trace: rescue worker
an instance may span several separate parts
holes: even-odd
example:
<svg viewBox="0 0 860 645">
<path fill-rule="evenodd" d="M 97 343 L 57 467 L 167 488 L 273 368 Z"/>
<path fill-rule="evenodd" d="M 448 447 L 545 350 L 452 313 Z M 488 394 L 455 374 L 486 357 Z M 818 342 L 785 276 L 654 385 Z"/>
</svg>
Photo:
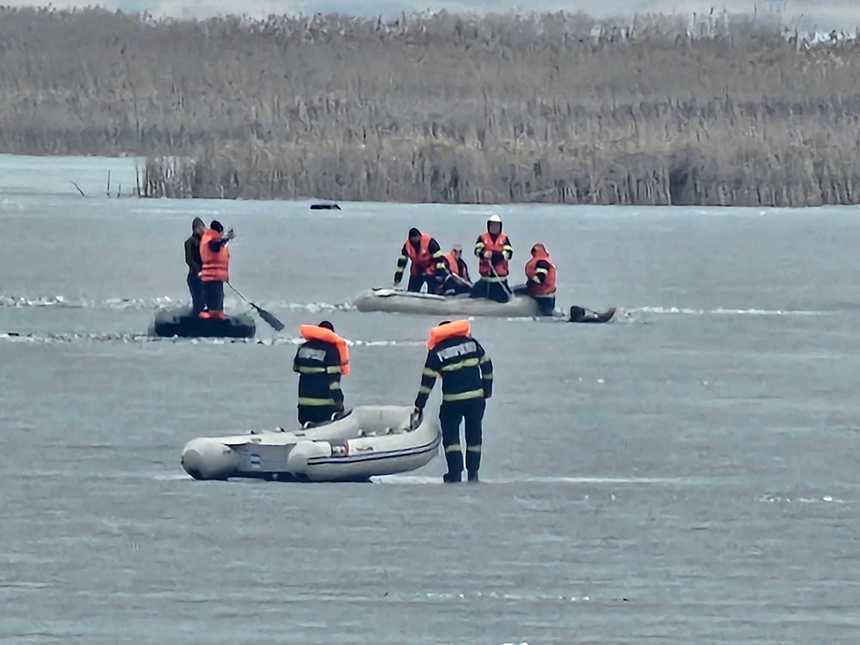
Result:
<svg viewBox="0 0 860 645">
<path fill-rule="evenodd" d="M 422 287 L 426 282 L 428 293 L 434 293 L 438 290 L 439 282 L 436 276 L 436 270 L 444 272 L 445 268 L 443 254 L 437 241 L 429 235 L 421 233 L 418 229 L 413 227 L 409 230 L 407 239 L 402 248 L 400 257 L 398 258 L 394 281 L 395 286 L 400 285 L 407 262 L 411 262 L 410 275 L 406 291 L 415 292 L 420 292 Z"/>
<path fill-rule="evenodd" d="M 502 219 L 497 215 L 491 215 L 487 222 L 487 231 L 479 236 L 475 246 L 474 253 L 479 259 L 479 268 L 480 278 L 473 287 L 470 295 L 474 298 L 488 298 L 503 303 L 508 302 L 512 293 L 507 282 L 507 277 L 509 273 L 509 261 L 514 253 L 508 237 L 502 230 Z"/>
<path fill-rule="evenodd" d="M 331 420 L 336 413 L 344 411 L 344 398 L 341 386 L 341 376 L 349 375 L 349 353 L 346 341 L 335 333 L 333 324 L 328 321 L 323 321 L 316 325 L 300 325 L 300 334 L 306 341 L 298 349 L 293 362 L 293 371 L 299 374 L 298 397 L 298 420 L 300 424 L 319 423 Z"/>
<path fill-rule="evenodd" d="M 192 235 L 184 242 L 185 260 L 188 267 L 187 283 L 191 297 L 192 305 L 192 315 L 197 315 L 204 309 L 204 302 L 203 285 L 199 275 L 202 269 L 202 262 L 200 252 L 200 241 L 206 229 L 205 223 L 199 217 L 195 217 L 192 223 Z"/>
<path fill-rule="evenodd" d="M 534 298 L 542 315 L 547 316 L 553 315 L 555 304 L 556 282 L 556 268 L 544 244 L 538 243 L 531 248 L 531 257 L 524 268 L 527 280 L 526 285 L 515 287 L 514 292 L 520 294 L 526 294 Z"/>
<path fill-rule="evenodd" d="M 229 267 L 230 253 L 226 244 L 236 236 L 232 228 L 223 236 L 223 226 L 219 221 L 213 220 L 209 228 L 202 235 L 199 249 L 202 263 L 202 267 L 199 275 L 202 282 L 206 309 L 198 314 L 199 318 L 224 320 L 226 318 L 223 312 L 224 282 L 229 281 Z"/>
<path fill-rule="evenodd" d="M 451 251 L 443 256 L 445 263 L 445 270 L 439 291 L 439 295 L 454 295 L 470 292 L 472 287 L 467 263 L 462 258 L 462 245 L 454 245 Z"/>
<path fill-rule="evenodd" d="M 478 481 L 482 444 L 482 423 L 486 400 L 492 397 L 493 369 L 491 360 L 479 342 L 471 337 L 470 323 L 466 319 L 453 322 L 444 321 L 430 331 L 427 347 L 429 351 L 424 366 L 420 387 L 415 403 L 415 415 L 421 415 L 438 376 L 442 378 L 442 403 L 440 409 L 440 419 L 443 443 L 448 471 L 442 479 L 447 483 L 461 482 L 463 467 L 463 456 L 460 440 L 460 422 L 465 419 L 466 458 L 465 463 L 469 481 Z"/>
</svg>

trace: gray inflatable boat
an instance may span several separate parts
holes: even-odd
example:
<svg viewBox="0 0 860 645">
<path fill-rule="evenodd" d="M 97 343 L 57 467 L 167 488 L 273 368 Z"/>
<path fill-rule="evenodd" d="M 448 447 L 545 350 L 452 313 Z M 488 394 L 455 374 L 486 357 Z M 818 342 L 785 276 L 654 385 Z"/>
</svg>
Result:
<svg viewBox="0 0 860 645">
<path fill-rule="evenodd" d="M 185 471 L 197 480 L 222 480 L 232 478 L 252 478 L 285 481 L 368 481 L 371 477 L 411 471 L 427 464 L 437 453 L 441 438 L 439 424 L 435 418 L 426 414 L 416 418 L 412 416 L 412 408 L 403 406 L 359 406 L 333 421 L 291 431 L 265 431 L 233 436 L 196 438 L 187 443 L 182 452 L 181 463 Z"/>
<path fill-rule="evenodd" d="M 508 303 L 501 303 L 482 298 L 471 298 L 467 295 L 445 296 L 423 293 L 408 292 L 400 289 L 382 288 L 374 288 L 363 292 L 353 299 L 353 304 L 360 312 L 381 312 L 454 316 L 532 317 L 541 315 L 536 302 L 528 296 L 514 295 Z"/>
</svg>

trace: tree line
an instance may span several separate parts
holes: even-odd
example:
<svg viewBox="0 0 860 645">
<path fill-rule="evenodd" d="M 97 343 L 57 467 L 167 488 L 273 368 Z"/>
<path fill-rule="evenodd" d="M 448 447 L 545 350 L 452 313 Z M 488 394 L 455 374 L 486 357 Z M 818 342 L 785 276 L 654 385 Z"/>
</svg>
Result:
<svg viewBox="0 0 860 645">
<path fill-rule="evenodd" d="M 802 35 L 766 21 L 713 13 L 680 17 L 653 15 L 606 21 L 569 13 L 471 16 L 446 13 L 404 15 L 388 21 L 332 15 L 306 17 L 272 16 L 263 20 L 233 17 L 184 22 L 96 9 L 74 10 L 0 8 L 0 150 L 32 154 L 139 154 L 148 157 L 137 186 L 141 195 L 243 198 L 316 198 L 420 202 L 765 205 L 792 206 L 860 202 L 860 173 L 857 169 L 860 69 L 860 42 L 842 37 L 827 46 L 811 46 Z"/>
</svg>

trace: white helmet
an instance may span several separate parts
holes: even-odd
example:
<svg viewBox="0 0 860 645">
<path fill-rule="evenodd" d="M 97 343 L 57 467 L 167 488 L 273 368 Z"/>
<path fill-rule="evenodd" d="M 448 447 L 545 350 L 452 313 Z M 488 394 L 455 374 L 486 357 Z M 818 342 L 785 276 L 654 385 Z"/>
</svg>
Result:
<svg viewBox="0 0 860 645">
<path fill-rule="evenodd" d="M 502 220 L 500 216 L 496 214 L 492 214 L 488 219 L 487 222 L 490 223 L 502 223 Z"/>
</svg>

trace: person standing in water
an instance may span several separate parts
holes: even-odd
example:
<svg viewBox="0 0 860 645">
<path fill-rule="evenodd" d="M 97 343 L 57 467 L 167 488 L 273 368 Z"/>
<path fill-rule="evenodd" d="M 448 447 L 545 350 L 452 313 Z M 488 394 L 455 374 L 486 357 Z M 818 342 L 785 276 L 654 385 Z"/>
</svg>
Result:
<svg viewBox="0 0 860 645">
<path fill-rule="evenodd" d="M 349 375 L 349 353 L 346 341 L 335 333 L 333 324 L 328 321 L 323 321 L 316 325 L 301 325 L 300 332 L 305 341 L 298 349 L 293 362 L 293 371 L 299 374 L 298 395 L 298 419 L 300 424 L 325 422 L 332 419 L 335 414 L 344 410 L 344 398 L 341 386 L 341 376 Z"/>
<path fill-rule="evenodd" d="M 473 287 L 470 295 L 474 298 L 487 298 L 502 303 L 509 302 L 511 291 L 506 279 L 509 273 L 509 261 L 512 257 L 513 251 L 509 238 L 503 231 L 501 218 L 497 215 L 491 215 L 487 222 L 487 231 L 480 235 L 477 240 L 474 251 L 475 255 L 479 258 L 479 268 L 480 278 Z"/>
<path fill-rule="evenodd" d="M 229 269 L 230 253 L 227 247 L 228 242 L 234 238 L 235 234 L 232 228 L 224 236 L 222 223 L 214 219 L 210 224 L 210 228 L 203 233 L 200 244 L 200 253 L 202 266 L 200 276 L 203 286 L 206 309 L 198 314 L 199 318 L 222 320 L 226 318 L 223 312 L 224 282 L 229 281 Z"/>
<path fill-rule="evenodd" d="M 482 450 L 482 423 L 487 399 L 491 399 L 493 387 L 493 363 L 480 343 L 472 337 L 470 323 L 466 320 L 444 321 L 431 330 L 427 344 L 428 350 L 414 411 L 415 415 L 421 415 L 437 379 L 442 378 L 442 403 L 440 409 L 440 419 L 443 443 L 448 471 L 443 477 L 445 483 L 456 483 L 461 481 L 464 462 L 460 438 L 460 424 L 465 420 L 466 455 L 465 462 L 469 482 L 477 482 Z"/>
<path fill-rule="evenodd" d="M 202 270 L 202 261 L 200 253 L 200 241 L 206 229 L 205 223 L 199 217 L 195 217 L 192 223 L 192 235 L 184 242 L 185 260 L 188 267 L 187 283 L 191 297 L 192 305 L 192 315 L 197 316 L 204 308 L 204 301 L 203 284 L 199 275 Z"/>
</svg>

